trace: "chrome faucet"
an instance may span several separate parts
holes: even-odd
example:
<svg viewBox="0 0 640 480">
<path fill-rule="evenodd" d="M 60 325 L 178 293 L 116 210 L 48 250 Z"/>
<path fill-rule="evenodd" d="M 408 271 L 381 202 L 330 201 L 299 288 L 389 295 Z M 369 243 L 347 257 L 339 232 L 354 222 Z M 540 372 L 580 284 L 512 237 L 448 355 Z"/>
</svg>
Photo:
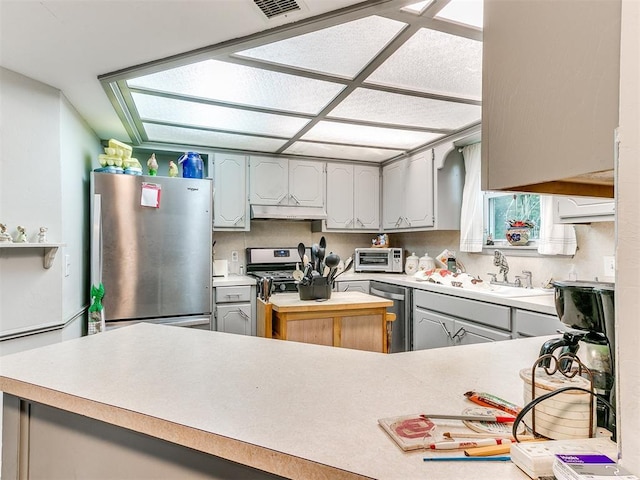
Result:
<svg viewBox="0 0 640 480">
<path fill-rule="evenodd" d="M 494 266 L 499 267 L 499 274 L 503 274 L 503 279 L 500 283 L 505 284 L 509 284 L 508 279 L 509 266 L 506 258 L 504 254 L 499 250 L 494 250 L 494 257 L 493 262 Z M 491 283 L 498 283 L 493 281 L 493 278 Z"/>
</svg>

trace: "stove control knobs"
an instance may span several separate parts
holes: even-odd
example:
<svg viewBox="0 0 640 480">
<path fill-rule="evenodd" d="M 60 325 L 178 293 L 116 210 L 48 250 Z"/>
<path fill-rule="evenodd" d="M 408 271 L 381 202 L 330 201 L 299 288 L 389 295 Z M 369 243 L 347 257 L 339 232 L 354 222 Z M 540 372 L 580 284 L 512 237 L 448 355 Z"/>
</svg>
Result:
<svg viewBox="0 0 640 480">
<path fill-rule="evenodd" d="M 278 289 L 283 292 L 286 290 L 286 286 L 285 283 L 281 283 L 278 288 L 280 288 Z"/>
</svg>

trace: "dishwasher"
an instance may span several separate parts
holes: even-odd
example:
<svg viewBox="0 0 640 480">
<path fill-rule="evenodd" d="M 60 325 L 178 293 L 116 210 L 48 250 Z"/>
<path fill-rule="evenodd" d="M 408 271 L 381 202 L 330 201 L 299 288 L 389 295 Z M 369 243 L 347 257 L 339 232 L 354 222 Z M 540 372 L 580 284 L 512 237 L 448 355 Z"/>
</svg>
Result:
<svg viewBox="0 0 640 480">
<path fill-rule="evenodd" d="M 377 281 L 370 281 L 370 294 L 387 299 L 393 300 L 393 306 L 386 309 L 390 312 L 395 313 L 396 319 L 392 324 L 391 344 L 389 349 L 389 353 L 407 352 L 411 350 L 411 323 L 410 319 L 411 313 L 411 289 L 409 288 L 389 284 Z"/>
</svg>

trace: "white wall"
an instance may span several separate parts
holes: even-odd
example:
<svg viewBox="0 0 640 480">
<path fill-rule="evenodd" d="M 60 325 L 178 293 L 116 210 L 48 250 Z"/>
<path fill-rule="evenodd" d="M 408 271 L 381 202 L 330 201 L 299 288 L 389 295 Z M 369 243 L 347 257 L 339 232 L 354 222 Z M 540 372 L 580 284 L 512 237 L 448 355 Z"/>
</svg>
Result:
<svg viewBox="0 0 640 480">
<path fill-rule="evenodd" d="M 34 242 L 39 226 L 47 226 L 47 242 L 67 244 L 60 249 L 50 269 L 43 269 L 43 249 L 0 249 L 0 335 L 41 326 L 61 326 L 73 319 L 89 301 L 86 295 L 88 241 L 87 222 L 88 172 L 92 159 L 101 151 L 100 142 L 58 90 L 6 69 L 0 68 L 0 121 L 2 126 L 0 149 L 0 222 L 6 224 L 13 235 L 18 224 L 27 227 L 29 241 Z M 71 255 L 71 275 L 64 277 L 64 254 Z M 0 354 L 7 345 L 0 341 Z"/>
<path fill-rule="evenodd" d="M 640 326 L 639 318 L 640 304 L 640 256 L 639 252 L 640 230 L 640 164 L 640 111 L 640 43 L 638 33 L 640 29 L 640 2 L 633 0 L 623 0 L 622 6 L 621 76 L 620 101 L 620 146 L 617 176 L 617 209 L 618 215 L 617 238 L 616 327 L 618 362 L 618 399 L 620 407 L 619 434 L 622 455 L 621 463 L 636 475 L 640 475 L 640 389 Z"/>
</svg>

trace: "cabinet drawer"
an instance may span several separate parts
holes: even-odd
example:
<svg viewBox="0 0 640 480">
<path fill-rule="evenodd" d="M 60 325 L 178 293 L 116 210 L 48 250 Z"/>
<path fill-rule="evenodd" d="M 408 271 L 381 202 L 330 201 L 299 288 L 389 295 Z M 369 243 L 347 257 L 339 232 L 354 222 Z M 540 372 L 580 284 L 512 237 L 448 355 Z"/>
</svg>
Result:
<svg viewBox="0 0 640 480">
<path fill-rule="evenodd" d="M 544 314 L 516 309 L 514 312 L 514 330 L 516 337 L 520 338 L 525 337 L 531 337 L 558 334 L 558 330 L 563 331 L 569 330 L 569 328 L 561 322 L 557 316 Z"/>
<path fill-rule="evenodd" d="M 436 311 L 490 326 L 511 331 L 510 313 L 510 307 L 472 300 L 462 298 L 453 296 L 434 293 L 416 289 L 414 292 L 414 304 L 425 309 Z"/>
<path fill-rule="evenodd" d="M 251 298 L 251 286 L 229 286 L 227 287 L 216 287 L 215 298 L 215 303 L 245 302 L 249 302 Z"/>
</svg>

